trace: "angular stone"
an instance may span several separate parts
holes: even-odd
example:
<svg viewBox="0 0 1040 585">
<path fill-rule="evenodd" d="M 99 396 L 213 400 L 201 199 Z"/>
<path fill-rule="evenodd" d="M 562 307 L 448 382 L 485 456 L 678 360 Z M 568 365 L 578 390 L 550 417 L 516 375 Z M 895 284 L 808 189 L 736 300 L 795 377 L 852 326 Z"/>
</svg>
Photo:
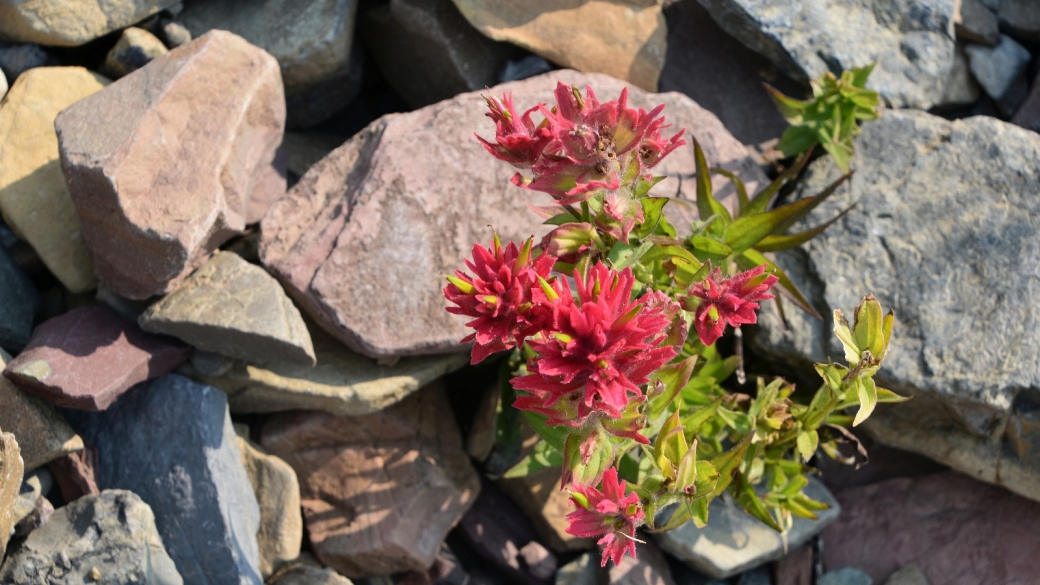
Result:
<svg viewBox="0 0 1040 585">
<path fill-rule="evenodd" d="M 156 59 L 102 91 L 63 111 L 54 123 L 59 137 L 62 166 L 98 275 L 113 292 L 131 299 L 143 299 L 172 290 L 222 243 L 244 229 L 251 195 L 261 168 L 272 161 L 284 127 L 284 101 L 277 64 L 266 52 L 225 31 L 214 31 Z"/>
<path fill-rule="evenodd" d="M 272 363 L 260 366 L 234 360 L 193 360 L 189 376 L 226 391 L 233 412 L 274 412 L 298 409 L 321 410 L 338 415 L 359 415 L 377 412 L 398 402 L 430 382 L 465 365 L 469 359 L 463 354 L 402 358 L 391 364 L 384 364 L 354 352 L 316 327 L 311 327 L 310 331 L 318 363 L 314 367 L 288 363 Z"/>
<path fill-rule="evenodd" d="M 557 572 L 554 580 L 555 585 L 601 585 L 604 580 L 600 567 L 600 560 L 595 552 L 586 552 L 562 567 Z"/>
<path fill-rule="evenodd" d="M 0 246 L 0 348 L 5 348 L 13 352 L 19 352 L 31 338 L 34 316 L 42 306 L 42 298 L 32 282 L 11 257 L 6 249 Z"/>
<path fill-rule="evenodd" d="M 1040 5 L 1033 0 L 984 0 L 988 8 L 997 13 L 1000 23 L 1018 37 L 1030 41 L 1040 40 Z"/>
<path fill-rule="evenodd" d="M 21 537 L 27 536 L 35 530 L 43 526 L 48 522 L 55 511 L 53 505 L 46 497 L 38 497 L 29 513 L 18 521 L 14 530 L 14 536 Z"/>
<path fill-rule="evenodd" d="M 873 579 L 861 570 L 851 567 L 843 567 L 826 573 L 817 581 L 817 585 L 874 585 Z"/>
<path fill-rule="evenodd" d="M 276 152 L 272 161 L 258 170 L 258 175 L 253 189 L 250 195 L 250 202 L 245 220 L 247 224 L 256 224 L 261 220 L 266 211 L 285 195 L 287 189 L 288 153 L 280 147 Z"/>
<path fill-rule="evenodd" d="M 455 4 L 470 23 L 484 34 L 495 40 L 513 43 L 562 66 L 589 73 L 603 73 L 629 82 L 647 91 L 655 91 L 666 53 L 667 26 L 661 11 L 661 3 L 656 0 L 596 0 L 562 3 L 555 0 L 529 0 L 522 2 L 507 0 L 454 0 Z M 574 25 L 581 22 L 581 34 L 574 34 Z"/>
<path fill-rule="evenodd" d="M 108 82 L 105 78 L 79 67 L 43 67 L 30 70 L 17 78 L 0 108 L 0 206 L 5 222 L 24 240 L 30 244 L 50 271 L 72 292 L 83 292 L 94 288 L 96 280 L 90 254 L 81 234 L 81 223 L 73 204 L 59 161 L 58 138 L 54 130 L 55 119 L 60 111 L 105 87 Z"/>
<path fill-rule="evenodd" d="M 406 570 L 424 571 L 432 562 L 445 535 L 476 499 L 481 485 L 463 450 L 460 436 L 441 385 L 434 385 L 381 412 L 357 417 L 338 417 L 324 412 L 304 411 L 277 415 L 268 420 L 262 431 L 262 445 L 293 467 L 299 477 L 305 521 L 314 553 L 327 566 L 348 577 L 378 576 Z"/>
<path fill-rule="evenodd" d="M 0 377 L 0 427 L 13 434 L 18 441 L 25 470 L 31 471 L 51 461 L 83 449 L 84 445 L 82 440 L 55 410 L 53 406 L 42 399 L 28 394 L 19 389 L 8 379 Z M 0 368 L 6 367 L 11 359 L 0 351 Z"/>
<path fill-rule="evenodd" d="M 15 525 L 21 518 L 17 517 L 18 513 L 17 504 L 23 479 L 23 462 L 20 455 L 17 442 L 13 434 L 4 432 L 0 428 L 0 556 L 5 551 Z"/>
<path fill-rule="evenodd" d="M 912 11 L 902 3 L 883 0 L 811 0 L 799 2 L 792 0 L 699 0 L 721 27 L 749 47 L 763 55 L 799 80 L 813 79 L 828 71 L 836 72 L 878 63 L 868 81 L 868 87 L 878 91 L 884 101 L 894 107 L 929 108 L 941 99 L 948 73 L 953 61 L 955 0 L 923 0 L 914 2 Z"/>
<path fill-rule="evenodd" d="M 213 29 L 225 30 L 236 34 L 271 54 L 279 63 L 287 93 L 294 93 L 300 89 L 327 81 L 347 65 L 351 49 L 358 0 L 239 0 L 216 2 L 196 0 L 188 3 L 178 18 L 196 38 Z"/>
<path fill-rule="evenodd" d="M 298 565 L 276 575 L 274 579 L 268 581 L 266 585 L 353 585 L 353 582 L 330 569 L 316 566 Z"/>
<path fill-rule="evenodd" d="M 955 18 L 955 30 L 957 38 L 990 45 L 997 45 L 1000 35 L 998 17 L 984 5 L 981 0 L 959 0 L 959 9 Z"/>
<path fill-rule="evenodd" d="M 764 567 L 759 567 L 757 568 L 742 574 L 737 581 L 737 585 L 774 585 L 770 571 Z"/>
<path fill-rule="evenodd" d="M 190 356 L 191 349 L 173 340 L 144 333 L 135 324 L 125 321 L 106 308 L 97 306 L 75 309 L 45 322 L 36 328 L 25 350 L 7 366 L 3 374 L 23 389 L 46 399 L 55 405 L 86 410 L 104 410 L 132 386 L 138 383 L 170 372 Z"/>
<path fill-rule="evenodd" d="M 1 0 L 0 5 L 0 36 L 3 40 L 24 43 L 30 42 L 50 46 L 79 46 L 109 33 L 126 27 L 158 12 L 167 5 L 173 4 L 175 0 L 117 0 L 102 2 L 81 2 L 69 3 L 62 0 Z"/>
<path fill-rule="evenodd" d="M 301 87 L 286 95 L 287 118 L 286 129 L 303 129 L 317 126 L 350 104 L 361 92 L 365 71 L 364 66 L 365 58 L 359 41 L 355 40 L 348 62 L 331 74 L 330 79 L 311 86 Z"/>
<path fill-rule="evenodd" d="M 555 69 L 555 67 L 545 59 L 537 55 L 530 54 L 518 59 L 511 59 L 507 60 L 499 75 L 499 82 L 502 83 L 512 81 L 518 81 L 546 73 Z"/>
<path fill-rule="evenodd" d="M 1040 264 L 1034 261 L 1040 250 L 1040 135 L 985 116 L 951 122 L 920 112 L 886 112 L 884 118 L 864 125 L 852 164 L 857 178 L 811 213 L 803 226 L 832 217 L 855 200 L 857 206 L 840 221 L 803 246 L 804 252 L 777 258 L 824 316 L 836 307 L 850 312 L 869 291 L 898 316 L 890 352 L 877 376 L 878 385 L 915 398 L 897 406 L 881 405 L 864 426 L 879 442 L 924 455 L 983 480 L 998 483 L 1022 495 L 1040 500 L 1040 382 L 1040 322 L 1033 308 L 1040 300 Z M 785 333 L 772 305 L 764 305 L 755 342 L 761 351 L 811 373 L 811 363 L 842 359 L 843 354 L 827 323 L 817 321 L 799 311 L 787 311 L 789 327 Z M 796 190 L 795 197 L 816 194 L 839 174 L 833 168 L 813 163 Z"/>
<path fill-rule="evenodd" d="M 98 468 L 98 456 L 96 447 L 86 443 L 83 449 L 50 462 L 47 468 L 52 474 L 58 486 L 63 499 L 68 503 L 86 495 L 100 493 L 96 480 L 96 472 Z"/>
<path fill-rule="evenodd" d="M 974 44 L 966 47 L 965 51 L 969 60 L 971 71 L 979 83 L 989 96 L 996 100 L 1001 99 L 1011 87 L 1016 77 L 1022 73 L 1031 59 L 1030 52 L 1008 36 L 1002 34 L 999 44 L 993 48 Z"/>
<path fill-rule="evenodd" d="M 53 486 L 54 480 L 47 469 L 42 468 L 31 472 L 26 472 L 17 498 L 12 506 L 11 516 L 18 522 L 30 515 L 37 506 L 37 502 L 47 494 Z"/>
<path fill-rule="evenodd" d="M 1035 132 L 1040 132 L 1040 83 L 1036 80 L 1040 79 L 1040 73 L 1035 79 L 1034 77 L 1030 92 L 1025 100 L 1011 120 L 1012 123 Z"/>
<path fill-rule="evenodd" d="M 107 55 L 101 69 L 102 73 L 113 79 L 118 79 L 142 67 L 156 58 L 168 52 L 164 44 L 150 32 L 141 28 L 131 27 L 124 30 L 119 40 Z"/>
<path fill-rule="evenodd" d="M 32 532 L 21 547 L 8 558 L 0 572 L 0 582 L 16 585 L 43 583 L 88 583 L 92 581 L 107 583 L 140 583 L 144 585 L 182 585 L 183 581 L 164 547 L 151 509 L 133 492 L 122 490 L 107 490 L 100 494 L 87 496 L 57 510 L 46 525 Z M 96 570 L 101 579 L 93 579 L 88 576 Z"/>
<path fill-rule="evenodd" d="M 915 562 L 931 584 L 962 585 L 985 583 L 994 580 L 1000 583 L 1031 583 L 1040 572 L 1040 559 L 1036 554 L 1040 539 L 1034 528 L 1040 520 L 1040 504 L 1012 494 L 1002 488 L 986 485 L 954 471 L 909 479 L 896 479 L 844 492 L 838 496 L 843 508 L 843 515 L 824 532 L 823 560 L 827 567 L 857 567 L 869 574 L 876 583 L 881 583 L 900 567 Z"/>
<path fill-rule="evenodd" d="M 315 359 L 310 337 L 300 313 L 285 294 L 278 282 L 262 268 L 248 263 L 235 253 L 218 252 L 212 258 L 170 293 L 148 308 L 138 319 L 139 327 L 148 332 L 174 336 L 201 350 L 215 352 L 256 362 L 281 361 L 314 365 Z"/>
<path fill-rule="evenodd" d="M 376 357 L 467 351 L 457 342 L 468 334 L 464 319 L 444 312 L 441 277 L 463 265 L 475 242 L 491 242 L 492 226 L 503 240 L 520 240 L 546 233 L 546 226 L 526 207 L 552 202 L 548 196 L 521 191 L 507 183 L 516 169 L 489 156 L 472 135 L 475 130 L 486 135 L 494 130 L 484 115 L 487 105 L 479 93 L 468 93 L 412 113 L 384 116 L 313 167 L 287 196 L 270 210 L 262 222 L 261 259 L 298 303 L 328 331 L 361 353 Z M 661 102 L 674 129 L 685 128 L 703 144 L 710 164 L 722 166 L 740 174 L 753 192 L 765 179 L 743 146 L 729 135 L 715 117 L 680 94 L 650 94 L 633 89 L 628 103 L 649 109 Z M 494 87 L 495 94 L 512 91 L 518 105 L 550 101 L 557 80 L 582 86 L 591 84 L 601 98 L 615 98 L 625 84 L 605 76 L 561 71 Z M 668 177 L 655 192 L 693 200 L 693 182 L 678 178 L 695 171 L 690 145 L 672 154 L 654 171 Z"/>
<path fill-rule="evenodd" d="M 499 73 L 508 58 L 518 52 L 510 44 L 492 41 L 473 28 L 451 0 L 392 0 L 387 4 L 373 7 L 362 15 L 363 25 L 360 29 L 366 47 L 388 83 L 413 107 L 421 107 L 451 98 L 460 93 L 478 91 L 497 84 Z"/>
<path fill-rule="evenodd" d="M 561 471 L 557 468 L 549 468 L 525 476 L 514 478 L 503 478 L 497 481 L 498 485 L 521 507 L 531 522 L 540 539 L 551 548 L 559 552 L 566 552 L 572 550 L 585 550 L 591 548 L 595 542 L 591 539 L 577 537 L 567 533 L 566 528 L 570 525 L 565 516 L 574 510 L 568 491 L 560 489 Z"/>
<path fill-rule="evenodd" d="M 193 584 L 261 584 L 257 538 L 260 512 L 242 460 L 228 412 L 225 394 L 172 373 L 135 387 L 105 412 L 64 411 L 72 426 L 98 448 L 97 484 L 102 490 L 123 489 L 133 492 L 152 508 L 159 534 L 184 581 Z"/>
<path fill-rule="evenodd" d="M 969 105 L 978 101 L 982 94 L 978 83 L 972 75 L 967 56 L 964 51 L 965 45 L 959 41 L 954 56 L 954 63 L 951 69 L 940 105 L 945 106 Z"/>
<path fill-rule="evenodd" d="M 884 585 L 930 585 L 925 575 L 915 563 L 911 563 L 904 566 L 894 573 L 886 580 Z"/>
<path fill-rule="evenodd" d="M 783 557 L 786 551 L 801 546 L 835 520 L 841 512 L 838 502 L 819 480 L 811 477 L 804 493 L 809 497 L 830 505 L 829 509 L 817 512 L 818 520 L 796 518 L 786 535 L 781 535 L 745 512 L 729 498 L 715 498 L 710 505 L 708 526 L 700 530 L 692 523 L 687 523 L 676 529 L 654 535 L 656 542 L 668 553 L 708 576 L 724 579 Z"/>
<path fill-rule="evenodd" d="M 624 556 L 621 563 L 616 565 L 609 563 L 608 578 L 609 585 L 676 585 L 667 561 L 664 555 L 653 542 L 648 540 L 647 542 L 636 544 L 637 554 L 636 559 L 629 555 Z"/>
<path fill-rule="evenodd" d="M 345 142 L 341 136 L 316 132 L 286 132 L 281 146 L 288 154 L 288 170 L 296 175 L 301 177 L 315 164 Z"/>
<path fill-rule="evenodd" d="M 20 74 L 35 67 L 42 67 L 53 61 L 43 48 L 33 43 L 19 44 L 0 42 L 0 69 L 7 78 L 9 83 L 13 83 Z"/>
<path fill-rule="evenodd" d="M 812 545 L 805 545 L 785 555 L 774 564 L 774 573 L 776 585 L 813 585 L 814 577 L 814 553 Z"/>
<path fill-rule="evenodd" d="M 266 579 L 283 565 L 299 557 L 303 534 L 303 522 L 301 512 L 299 484 L 295 472 L 282 460 L 266 452 L 240 435 L 238 439 L 243 463 L 259 505 L 260 515 L 260 526 L 257 537 L 259 547 L 261 575 Z"/>
</svg>

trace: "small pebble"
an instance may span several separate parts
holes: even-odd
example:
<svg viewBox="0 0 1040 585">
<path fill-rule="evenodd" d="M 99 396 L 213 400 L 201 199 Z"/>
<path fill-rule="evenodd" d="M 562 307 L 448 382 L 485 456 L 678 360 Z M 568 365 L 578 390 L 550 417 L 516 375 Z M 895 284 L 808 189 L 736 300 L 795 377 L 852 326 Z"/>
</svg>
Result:
<svg viewBox="0 0 1040 585">
<path fill-rule="evenodd" d="M 96 567 L 92 567 L 89 572 L 88 576 L 91 581 L 98 582 L 101 578 L 101 574 L 100 570 Z"/>
</svg>

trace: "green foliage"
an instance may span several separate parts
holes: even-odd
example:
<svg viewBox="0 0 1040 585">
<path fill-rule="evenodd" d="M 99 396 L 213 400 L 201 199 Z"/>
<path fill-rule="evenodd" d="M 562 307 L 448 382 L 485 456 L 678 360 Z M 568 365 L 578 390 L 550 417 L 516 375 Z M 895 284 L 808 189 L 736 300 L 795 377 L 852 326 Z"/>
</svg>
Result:
<svg viewBox="0 0 1040 585">
<path fill-rule="evenodd" d="M 811 82 L 814 97 L 809 100 L 797 100 L 789 97 L 767 84 L 767 89 L 781 113 L 791 125 L 782 136 L 776 148 L 787 156 L 794 156 L 808 151 L 815 145 L 819 144 L 829 153 L 841 170 L 848 173 L 850 161 L 854 153 L 853 138 L 859 132 L 858 121 L 876 119 L 881 113 L 879 98 L 876 91 L 865 89 L 866 82 L 874 66 L 872 65 L 843 72 L 839 79 L 829 72 Z"/>
</svg>

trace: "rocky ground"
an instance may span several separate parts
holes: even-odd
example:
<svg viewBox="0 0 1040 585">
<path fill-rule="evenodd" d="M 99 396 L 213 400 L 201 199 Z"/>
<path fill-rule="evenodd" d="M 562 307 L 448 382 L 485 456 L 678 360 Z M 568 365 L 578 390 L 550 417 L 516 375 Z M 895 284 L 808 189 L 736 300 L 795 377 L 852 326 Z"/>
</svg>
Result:
<svg viewBox="0 0 1040 585">
<path fill-rule="evenodd" d="M 96 4 L 54 0 L 0 0 L 0 556 L 0 584 L 44 583 L 462 585 L 1028 585 L 1040 577 L 1040 277 L 1040 4 L 1032 0 L 583 0 L 114 0 Z M 700 141 L 710 165 L 730 170 L 756 191 L 785 163 L 771 146 L 787 127 L 760 84 L 802 97 L 811 77 L 876 62 L 870 82 L 889 109 L 857 137 L 853 180 L 803 221 L 815 226 L 854 203 L 852 211 L 804 247 L 775 258 L 823 316 L 871 291 L 899 316 L 894 348 L 878 380 L 913 400 L 897 408 L 880 406 L 861 436 L 872 458 L 858 469 L 823 461 L 807 492 L 832 508 L 778 535 L 723 498 L 712 503 L 710 524 L 646 537 L 637 558 L 600 570 L 594 542 L 567 535 L 568 494 L 558 490 L 560 469 L 503 477 L 535 441 L 531 429 L 503 437 L 496 366 L 468 367 L 462 320 L 443 311 L 442 278 L 493 232 L 516 240 L 548 231 L 526 207 L 543 203 L 507 183 L 514 170 L 486 155 L 472 133 L 490 134 L 481 91 L 512 92 L 518 105 L 549 101 L 555 82 L 592 86 L 608 100 L 629 86 L 631 104 L 648 109 L 663 102 L 668 120 Z M 827 322 L 768 305 L 746 341 L 749 370 L 811 380 L 811 363 L 842 355 Z M 688 145 L 663 162 L 656 194 L 693 200 L 694 150 Z M 830 160 L 819 159 L 784 197 L 812 197 L 839 175 Z M 696 207 L 674 204 L 675 223 L 689 225 Z M 726 179 L 716 177 L 722 198 L 735 194 Z"/>
</svg>

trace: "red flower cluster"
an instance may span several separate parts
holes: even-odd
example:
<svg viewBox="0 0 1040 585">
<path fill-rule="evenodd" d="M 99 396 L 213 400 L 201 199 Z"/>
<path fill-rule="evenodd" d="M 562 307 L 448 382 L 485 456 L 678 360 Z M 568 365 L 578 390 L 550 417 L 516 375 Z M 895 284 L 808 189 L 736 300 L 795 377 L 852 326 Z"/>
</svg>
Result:
<svg viewBox="0 0 1040 585">
<path fill-rule="evenodd" d="M 449 283 L 444 289 L 445 298 L 458 306 L 446 308 L 448 312 L 475 318 L 466 325 L 474 329 L 474 333 L 464 338 L 462 342 L 475 341 L 470 363 L 477 364 L 492 353 L 509 349 L 521 345 L 524 339 L 542 330 L 552 319 L 552 308 L 540 283 L 548 278 L 556 260 L 547 254 L 532 259 L 532 241 L 528 240 L 519 251 L 512 241 L 504 249 L 496 234 L 492 250 L 474 244 L 472 261 L 466 260 L 466 266 L 474 273 L 473 278 L 460 270 L 448 277 Z"/>
<path fill-rule="evenodd" d="M 625 429 L 607 426 L 608 431 L 646 442 L 636 431 L 643 426 L 632 418 L 629 405 L 644 399 L 639 387 L 647 383 L 654 372 L 678 354 L 674 345 L 664 343 L 679 307 L 663 302 L 658 295 L 647 295 L 635 301 L 630 298 L 634 280 L 630 269 L 618 272 L 598 263 L 584 282 L 576 272 L 577 300 L 573 298 L 565 279 L 557 280 L 558 299 L 555 303 L 553 323 L 539 336 L 531 337 L 527 343 L 537 354 L 528 364 L 529 375 L 512 379 L 513 388 L 530 392 L 531 396 L 518 397 L 514 404 L 517 408 L 548 415 L 550 425 L 583 426 L 591 413 L 598 412 L 610 418 L 628 420 L 637 428 Z"/>
<path fill-rule="evenodd" d="M 603 535 L 597 544 L 603 546 L 601 566 L 605 566 L 608 558 L 618 565 L 626 552 L 636 558 L 635 535 L 637 525 L 642 523 L 644 516 L 637 493 L 625 494 L 627 485 L 625 481 L 619 481 L 616 470 L 612 467 L 604 473 L 601 491 L 591 486 L 573 485 L 572 499 L 577 509 L 566 517 L 570 523 L 566 531 L 570 534 L 583 538 L 590 538 Z"/>
<path fill-rule="evenodd" d="M 722 278 L 720 269 L 716 268 L 702 283 L 695 284 L 690 291 L 691 296 L 702 300 L 696 310 L 694 325 L 701 341 L 706 345 L 710 345 L 723 335 L 726 325 L 736 326 L 756 323 L 757 319 L 755 311 L 759 308 L 759 301 L 767 300 L 774 297 L 767 291 L 779 280 L 775 274 L 765 274 L 766 265 L 762 265 L 729 278 Z"/>
</svg>

